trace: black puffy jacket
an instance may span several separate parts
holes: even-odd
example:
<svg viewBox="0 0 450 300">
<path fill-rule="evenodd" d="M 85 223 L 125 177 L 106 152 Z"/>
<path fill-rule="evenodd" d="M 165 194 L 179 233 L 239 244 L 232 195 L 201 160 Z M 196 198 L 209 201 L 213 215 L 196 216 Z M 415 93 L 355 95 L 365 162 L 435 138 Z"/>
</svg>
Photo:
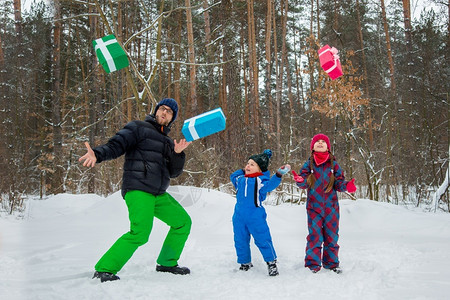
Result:
<svg viewBox="0 0 450 300">
<path fill-rule="evenodd" d="M 115 159 L 125 153 L 125 160 L 123 168 L 122 197 L 130 190 L 141 190 L 156 195 L 164 194 L 169 185 L 170 179 L 178 176 L 182 173 L 185 160 L 185 152 L 177 154 L 174 150 L 174 141 L 167 135 L 170 130 L 168 127 L 162 126 L 156 123 L 154 116 L 150 115 L 143 121 L 131 121 L 105 144 L 93 149 L 97 159 L 97 163 L 107 160 Z"/>
</svg>

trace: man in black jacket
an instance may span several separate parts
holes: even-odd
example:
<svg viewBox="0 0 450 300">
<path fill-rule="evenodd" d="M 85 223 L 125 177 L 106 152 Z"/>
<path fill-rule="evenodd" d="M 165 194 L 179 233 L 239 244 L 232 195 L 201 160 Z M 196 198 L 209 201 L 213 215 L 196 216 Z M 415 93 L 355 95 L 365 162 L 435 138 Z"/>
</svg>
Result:
<svg viewBox="0 0 450 300">
<path fill-rule="evenodd" d="M 177 101 L 170 98 L 165 98 L 158 103 L 153 114 L 148 115 L 144 121 L 133 121 L 129 123 L 114 136 L 104 145 L 92 149 L 86 141 L 87 153 L 78 160 L 83 161 L 83 166 L 94 167 L 96 163 L 113 159 L 125 154 L 125 160 L 123 168 L 122 194 L 127 204 L 130 222 L 130 231 L 121 236 L 96 264 L 94 278 L 100 278 L 101 282 L 120 279 L 116 275 L 131 257 L 138 247 L 147 242 L 152 229 L 154 216 L 166 223 L 170 228 L 157 261 L 156 271 L 178 274 L 190 274 L 190 269 L 178 266 L 178 260 L 190 232 L 191 220 L 184 208 L 166 191 L 170 183 L 170 179 L 178 176 L 182 173 L 185 161 L 184 151 L 191 143 L 183 139 L 178 142 L 171 139 L 168 135 L 171 126 L 177 117 L 178 109 Z"/>
</svg>

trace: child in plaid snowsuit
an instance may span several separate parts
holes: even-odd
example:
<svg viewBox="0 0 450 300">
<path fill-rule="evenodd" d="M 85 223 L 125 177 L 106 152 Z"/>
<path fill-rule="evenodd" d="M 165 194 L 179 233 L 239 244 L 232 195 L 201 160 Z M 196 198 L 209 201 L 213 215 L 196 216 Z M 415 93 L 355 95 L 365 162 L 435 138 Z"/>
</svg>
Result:
<svg viewBox="0 0 450 300">
<path fill-rule="evenodd" d="M 235 247 L 238 259 L 237 262 L 241 265 L 239 270 L 247 271 L 253 266 L 251 262 L 250 243 L 250 237 L 253 236 L 256 245 L 259 249 L 268 267 L 269 276 L 275 276 L 279 274 L 276 263 L 276 255 L 266 218 L 267 216 L 265 210 L 261 204 L 266 198 L 267 193 L 273 190 L 280 184 L 282 175 L 286 174 L 290 169 L 290 165 L 284 165 L 277 170 L 276 174 L 270 177 L 270 171 L 267 169 L 272 152 L 268 149 L 262 153 L 250 156 L 245 168 L 237 170 L 230 175 L 230 179 L 236 189 L 236 202 L 233 218 L 233 226 Z"/>
<path fill-rule="evenodd" d="M 343 192 L 347 191 L 353 193 L 357 190 L 353 180 L 346 181 L 341 168 L 330 151 L 330 145 L 329 138 L 323 134 L 319 134 L 314 136 L 311 142 L 311 147 L 312 155 L 304 164 L 298 176 L 293 170 L 294 178 L 299 188 L 307 189 L 307 203 L 308 231 L 305 261 L 305 266 L 315 273 L 319 271 L 322 267 L 340 273 L 338 254 L 339 248 L 338 242 L 339 220 L 339 205 L 336 191 Z"/>
</svg>

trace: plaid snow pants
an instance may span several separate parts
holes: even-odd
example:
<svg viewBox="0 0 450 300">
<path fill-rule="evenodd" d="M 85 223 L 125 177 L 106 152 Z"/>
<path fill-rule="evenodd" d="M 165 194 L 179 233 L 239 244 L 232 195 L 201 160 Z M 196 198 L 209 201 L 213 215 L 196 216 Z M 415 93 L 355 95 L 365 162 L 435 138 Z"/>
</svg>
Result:
<svg viewBox="0 0 450 300">
<path fill-rule="evenodd" d="M 338 240 L 339 222 L 339 205 L 337 202 L 330 207 L 314 208 L 316 209 L 309 208 L 307 209 L 308 221 L 308 227 L 309 233 L 307 237 L 307 241 L 305 261 L 305 266 L 313 270 L 320 270 L 322 263 L 324 268 L 329 269 L 339 266 L 338 252 L 339 250 Z M 323 257 L 322 254 L 322 243 L 323 245 Z"/>
</svg>

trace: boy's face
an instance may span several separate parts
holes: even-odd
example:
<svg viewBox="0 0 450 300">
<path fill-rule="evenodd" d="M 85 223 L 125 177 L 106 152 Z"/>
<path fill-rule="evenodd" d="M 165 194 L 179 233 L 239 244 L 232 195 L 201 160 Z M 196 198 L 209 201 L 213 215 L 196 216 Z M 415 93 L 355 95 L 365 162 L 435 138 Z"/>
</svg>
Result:
<svg viewBox="0 0 450 300">
<path fill-rule="evenodd" d="M 254 160 L 250 159 L 249 159 L 246 166 L 244 170 L 245 170 L 245 174 L 247 175 L 255 173 L 261 172 L 261 170 L 259 166 Z"/>
<path fill-rule="evenodd" d="M 327 144 L 324 140 L 320 139 L 314 144 L 313 150 L 316 152 L 326 152 L 328 151 Z"/>
</svg>

